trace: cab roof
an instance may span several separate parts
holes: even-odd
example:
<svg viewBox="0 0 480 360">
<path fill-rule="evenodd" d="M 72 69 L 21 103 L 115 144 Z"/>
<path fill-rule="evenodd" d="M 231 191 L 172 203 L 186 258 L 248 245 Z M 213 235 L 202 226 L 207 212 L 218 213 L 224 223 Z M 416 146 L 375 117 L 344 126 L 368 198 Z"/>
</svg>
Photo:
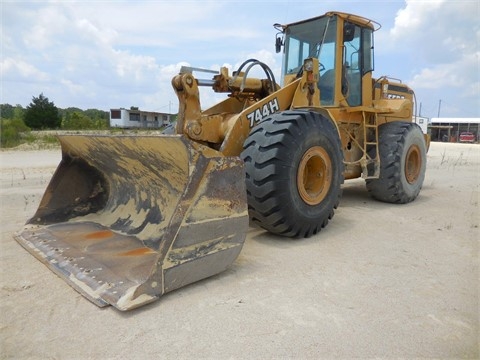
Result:
<svg viewBox="0 0 480 360">
<path fill-rule="evenodd" d="M 277 28 L 282 28 L 283 32 L 287 28 L 291 26 L 300 24 L 325 17 L 337 16 L 347 21 L 366 27 L 370 28 L 375 31 L 379 30 L 381 28 L 381 24 L 373 20 L 365 18 L 361 16 L 342 12 L 334 11 L 329 11 L 323 15 L 307 19 L 292 23 L 284 25 L 277 24 L 273 25 Z"/>
</svg>

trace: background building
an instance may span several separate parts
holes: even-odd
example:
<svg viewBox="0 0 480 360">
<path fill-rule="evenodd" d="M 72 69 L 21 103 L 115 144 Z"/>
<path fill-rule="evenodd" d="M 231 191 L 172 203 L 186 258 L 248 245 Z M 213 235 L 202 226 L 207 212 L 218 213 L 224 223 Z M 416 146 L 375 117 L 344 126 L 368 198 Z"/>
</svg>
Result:
<svg viewBox="0 0 480 360">
<path fill-rule="evenodd" d="M 160 128 L 169 125 L 176 119 L 176 115 L 172 114 L 154 112 L 142 111 L 137 108 L 125 109 L 124 107 L 119 109 L 110 109 L 110 127 L 125 128 Z"/>
<path fill-rule="evenodd" d="M 437 141 L 460 142 L 462 134 L 469 133 L 473 134 L 474 139 L 473 142 L 478 142 L 480 133 L 479 129 L 480 125 L 480 118 L 431 118 L 429 126 L 429 129 L 432 141 Z"/>
<path fill-rule="evenodd" d="M 412 117 L 414 122 L 419 125 L 422 130 L 423 133 L 426 134 L 428 133 L 428 127 L 430 123 L 430 121 L 428 118 L 419 116 Z"/>
</svg>

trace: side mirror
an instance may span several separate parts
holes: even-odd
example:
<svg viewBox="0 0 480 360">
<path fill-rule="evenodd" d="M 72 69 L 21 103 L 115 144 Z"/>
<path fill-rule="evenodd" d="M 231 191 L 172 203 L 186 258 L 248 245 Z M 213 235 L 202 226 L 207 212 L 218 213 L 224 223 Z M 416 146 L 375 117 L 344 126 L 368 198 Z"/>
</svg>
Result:
<svg viewBox="0 0 480 360">
<path fill-rule="evenodd" d="M 349 42 L 353 40 L 354 39 L 355 31 L 355 25 L 350 23 L 345 23 L 343 31 L 343 42 Z"/>
<path fill-rule="evenodd" d="M 281 51 L 281 49 L 283 45 L 283 40 L 277 33 L 276 42 L 275 40 L 275 45 L 276 53 L 280 53 Z"/>
</svg>

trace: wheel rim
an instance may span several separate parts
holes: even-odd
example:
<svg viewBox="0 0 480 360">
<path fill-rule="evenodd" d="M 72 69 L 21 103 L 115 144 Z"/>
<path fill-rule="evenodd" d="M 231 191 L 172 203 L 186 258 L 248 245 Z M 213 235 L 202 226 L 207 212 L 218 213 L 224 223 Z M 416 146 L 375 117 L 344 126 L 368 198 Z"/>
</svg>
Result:
<svg viewBox="0 0 480 360">
<path fill-rule="evenodd" d="M 325 198 L 332 183 L 332 163 L 329 155 L 321 146 L 316 146 L 307 150 L 300 161 L 297 174 L 297 185 L 299 193 L 303 201 L 310 205 L 317 205 Z"/>
<path fill-rule="evenodd" d="M 409 149 L 406 156 L 405 167 L 405 173 L 406 179 L 408 183 L 413 184 L 418 178 L 421 171 L 422 161 L 420 148 L 416 145 L 412 145 Z"/>
</svg>

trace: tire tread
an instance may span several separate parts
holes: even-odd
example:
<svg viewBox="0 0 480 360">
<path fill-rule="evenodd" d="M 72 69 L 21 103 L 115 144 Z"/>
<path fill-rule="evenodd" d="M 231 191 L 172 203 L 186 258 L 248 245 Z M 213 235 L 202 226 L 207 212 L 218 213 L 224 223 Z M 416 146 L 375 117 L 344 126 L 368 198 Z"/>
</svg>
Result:
<svg viewBox="0 0 480 360">
<path fill-rule="evenodd" d="M 295 237 L 309 237 L 317 233 L 327 225 L 339 203 L 341 195 L 341 190 L 340 186 L 343 181 L 343 156 L 337 130 L 334 124 L 317 114 L 306 111 L 289 111 L 274 114 L 253 129 L 244 144 L 244 150 L 241 156 L 246 165 L 247 175 L 247 196 L 251 221 L 259 225 L 270 232 L 284 236 Z M 321 122 L 321 126 L 333 143 L 338 152 L 339 164 L 335 165 L 339 167 L 340 173 L 339 177 L 338 192 L 332 206 L 321 219 L 314 223 L 300 222 L 290 219 L 290 209 L 282 203 L 282 198 L 289 180 L 284 171 L 278 169 L 282 169 L 291 167 L 292 155 L 290 150 L 298 147 L 299 140 L 313 128 L 319 128 L 319 118 Z"/>
</svg>

